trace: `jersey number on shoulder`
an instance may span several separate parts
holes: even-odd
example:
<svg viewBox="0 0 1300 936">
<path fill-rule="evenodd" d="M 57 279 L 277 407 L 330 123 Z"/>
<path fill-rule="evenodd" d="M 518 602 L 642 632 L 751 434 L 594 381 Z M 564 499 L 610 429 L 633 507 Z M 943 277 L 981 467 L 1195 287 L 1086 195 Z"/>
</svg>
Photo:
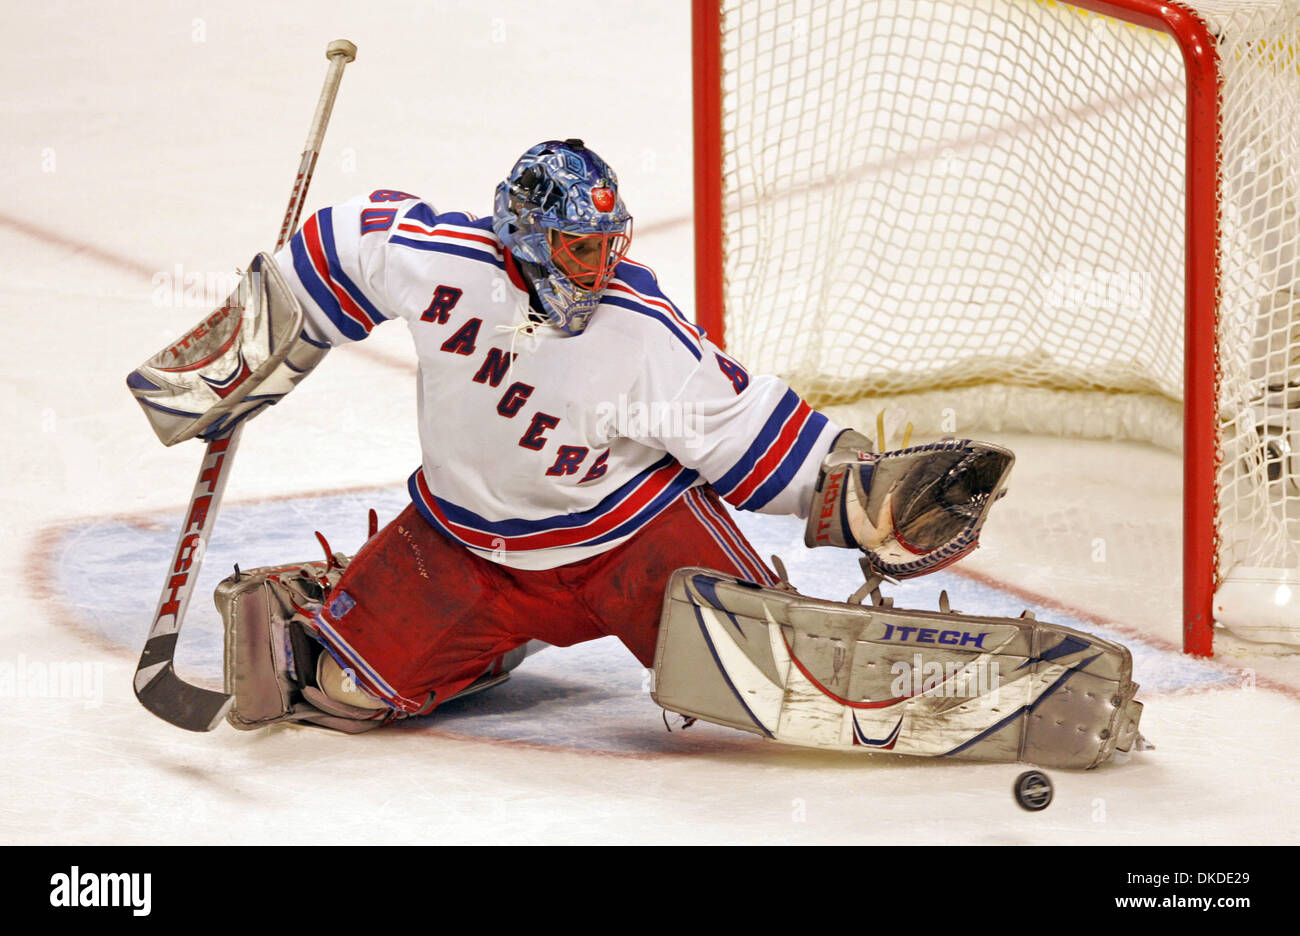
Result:
<svg viewBox="0 0 1300 936">
<path fill-rule="evenodd" d="M 397 209 L 368 208 L 361 211 L 360 216 L 360 231 L 361 235 L 389 230 L 395 221 Z M 380 189 L 371 193 L 369 198 L 371 202 L 389 202 L 402 201 L 418 198 L 418 196 L 396 190 Z"/>
<path fill-rule="evenodd" d="M 370 208 L 361 210 L 360 217 L 360 231 L 361 235 L 388 230 L 394 222 L 397 209 L 387 209 Z"/>
<path fill-rule="evenodd" d="M 737 394 L 743 393 L 749 382 L 749 376 L 743 367 L 720 354 L 714 354 L 718 364 L 722 372 L 731 382 Z"/>
</svg>

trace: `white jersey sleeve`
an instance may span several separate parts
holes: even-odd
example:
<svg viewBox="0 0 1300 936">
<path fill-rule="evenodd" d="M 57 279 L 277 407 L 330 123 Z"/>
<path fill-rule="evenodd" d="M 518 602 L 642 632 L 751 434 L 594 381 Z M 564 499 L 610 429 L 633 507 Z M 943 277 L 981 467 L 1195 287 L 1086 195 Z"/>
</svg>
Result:
<svg viewBox="0 0 1300 936">
<path fill-rule="evenodd" d="M 772 375 L 752 375 L 687 321 L 662 292 L 649 269 L 626 262 L 620 266 L 619 285 L 630 288 L 642 308 L 657 309 L 674 324 L 682 340 L 670 341 L 648 357 L 647 368 L 632 391 L 630 405 L 645 417 L 635 421 L 638 442 L 670 452 L 681 464 L 696 470 L 735 508 L 759 512 L 807 517 L 822 460 L 842 430 L 800 398 L 785 382 Z"/>
<path fill-rule="evenodd" d="M 313 213 L 275 258 L 305 310 L 309 337 L 331 346 L 364 339 L 376 325 L 392 318 L 418 316 L 420 308 L 411 303 L 420 299 L 405 295 L 412 283 L 403 266 L 411 261 L 410 252 L 394 248 L 402 243 L 402 230 L 420 220 L 431 222 L 437 217 L 434 209 L 416 196 L 397 190 L 381 189 L 340 204 Z M 454 212 L 444 220 L 471 222 L 472 217 Z"/>
<path fill-rule="evenodd" d="M 668 440 L 667 450 L 683 463 L 700 471 L 726 501 L 739 509 L 778 514 L 792 514 L 806 519 L 822 461 L 841 430 L 824 415 L 813 409 L 780 379 L 770 375 L 749 376 L 745 369 L 705 339 L 703 358 L 678 397 L 693 415 L 694 432 Z"/>
</svg>

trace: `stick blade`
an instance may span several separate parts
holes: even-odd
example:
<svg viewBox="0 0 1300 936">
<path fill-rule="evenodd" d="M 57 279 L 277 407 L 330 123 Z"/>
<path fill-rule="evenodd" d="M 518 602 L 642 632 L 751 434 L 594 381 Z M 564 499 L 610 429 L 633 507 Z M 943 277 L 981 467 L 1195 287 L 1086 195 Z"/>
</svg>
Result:
<svg viewBox="0 0 1300 936">
<path fill-rule="evenodd" d="M 169 662 L 144 685 L 135 689 L 136 697 L 145 708 L 168 723 L 186 730 L 197 732 L 211 731 L 220 723 L 233 703 L 233 696 L 187 683 L 177 675 Z"/>
</svg>

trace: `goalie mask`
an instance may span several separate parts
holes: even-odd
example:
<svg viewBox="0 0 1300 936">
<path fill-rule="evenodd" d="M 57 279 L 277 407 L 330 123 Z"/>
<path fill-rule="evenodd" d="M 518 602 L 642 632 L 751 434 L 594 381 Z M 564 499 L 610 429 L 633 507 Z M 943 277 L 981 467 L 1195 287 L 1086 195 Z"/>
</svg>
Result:
<svg viewBox="0 0 1300 936">
<path fill-rule="evenodd" d="M 582 332 L 630 243 L 632 220 L 617 192 L 617 179 L 612 169 L 580 140 L 548 141 L 528 149 L 496 191 L 492 229 L 515 258 L 535 290 L 549 322 L 572 335 Z"/>
</svg>

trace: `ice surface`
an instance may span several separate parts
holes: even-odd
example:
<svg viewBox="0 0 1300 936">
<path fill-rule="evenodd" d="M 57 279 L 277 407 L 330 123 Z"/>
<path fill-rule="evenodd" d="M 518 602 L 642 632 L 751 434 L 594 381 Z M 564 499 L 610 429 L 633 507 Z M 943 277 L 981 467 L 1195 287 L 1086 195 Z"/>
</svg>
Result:
<svg viewBox="0 0 1300 936">
<path fill-rule="evenodd" d="M 531 657 L 508 684 L 419 720 L 356 738 L 303 729 L 187 735 L 154 719 L 133 700 L 129 681 L 200 455 L 194 446 L 160 447 L 122 384 L 125 374 L 203 312 L 170 300 L 154 275 L 222 274 L 272 244 L 324 69 L 324 44 L 342 36 L 357 42 L 308 201 L 309 209 L 383 186 L 418 191 L 439 205 L 486 213 L 496 180 L 523 147 L 545 137 L 582 136 L 617 167 L 638 227 L 636 253 L 689 312 L 691 303 L 689 11 L 686 2 L 569 4 L 564 18 L 536 17 L 534 3 L 212 3 L 196 13 L 153 0 L 124 7 L 87 3 L 4 7 L 0 27 L 19 42 L 4 57 L 0 192 L 2 461 L 0 643 L 1 842 L 676 842 L 1007 843 L 1296 842 L 1298 794 L 1291 778 L 1300 756 L 1300 660 L 1279 650 L 1197 662 L 1178 654 L 1178 461 L 1145 447 L 1007 439 L 1019 454 L 1010 495 L 992 517 L 982 550 L 953 570 L 893 592 L 900 604 L 932 607 L 942 586 L 962 611 L 1017 614 L 1021 608 L 1128 643 L 1147 707 L 1143 729 L 1159 748 L 1089 773 L 1054 772 L 1058 798 L 1045 814 L 1024 814 L 1008 794 L 1018 768 L 802 751 L 704 724 L 668 733 L 638 664 L 612 639 Z M 213 683 L 220 642 L 210 589 L 231 567 L 316 558 L 315 528 L 346 552 L 360 544 L 368 505 L 388 519 L 404 504 L 404 480 L 418 460 L 410 340 L 396 324 L 331 357 L 295 394 L 248 428 L 180 647 L 182 670 Z M 797 521 L 748 515 L 738 519 L 761 553 L 779 552 L 804 591 L 843 599 L 861 580 L 851 553 L 802 549 Z M 51 689 L 72 668 L 82 681 Z"/>
</svg>

